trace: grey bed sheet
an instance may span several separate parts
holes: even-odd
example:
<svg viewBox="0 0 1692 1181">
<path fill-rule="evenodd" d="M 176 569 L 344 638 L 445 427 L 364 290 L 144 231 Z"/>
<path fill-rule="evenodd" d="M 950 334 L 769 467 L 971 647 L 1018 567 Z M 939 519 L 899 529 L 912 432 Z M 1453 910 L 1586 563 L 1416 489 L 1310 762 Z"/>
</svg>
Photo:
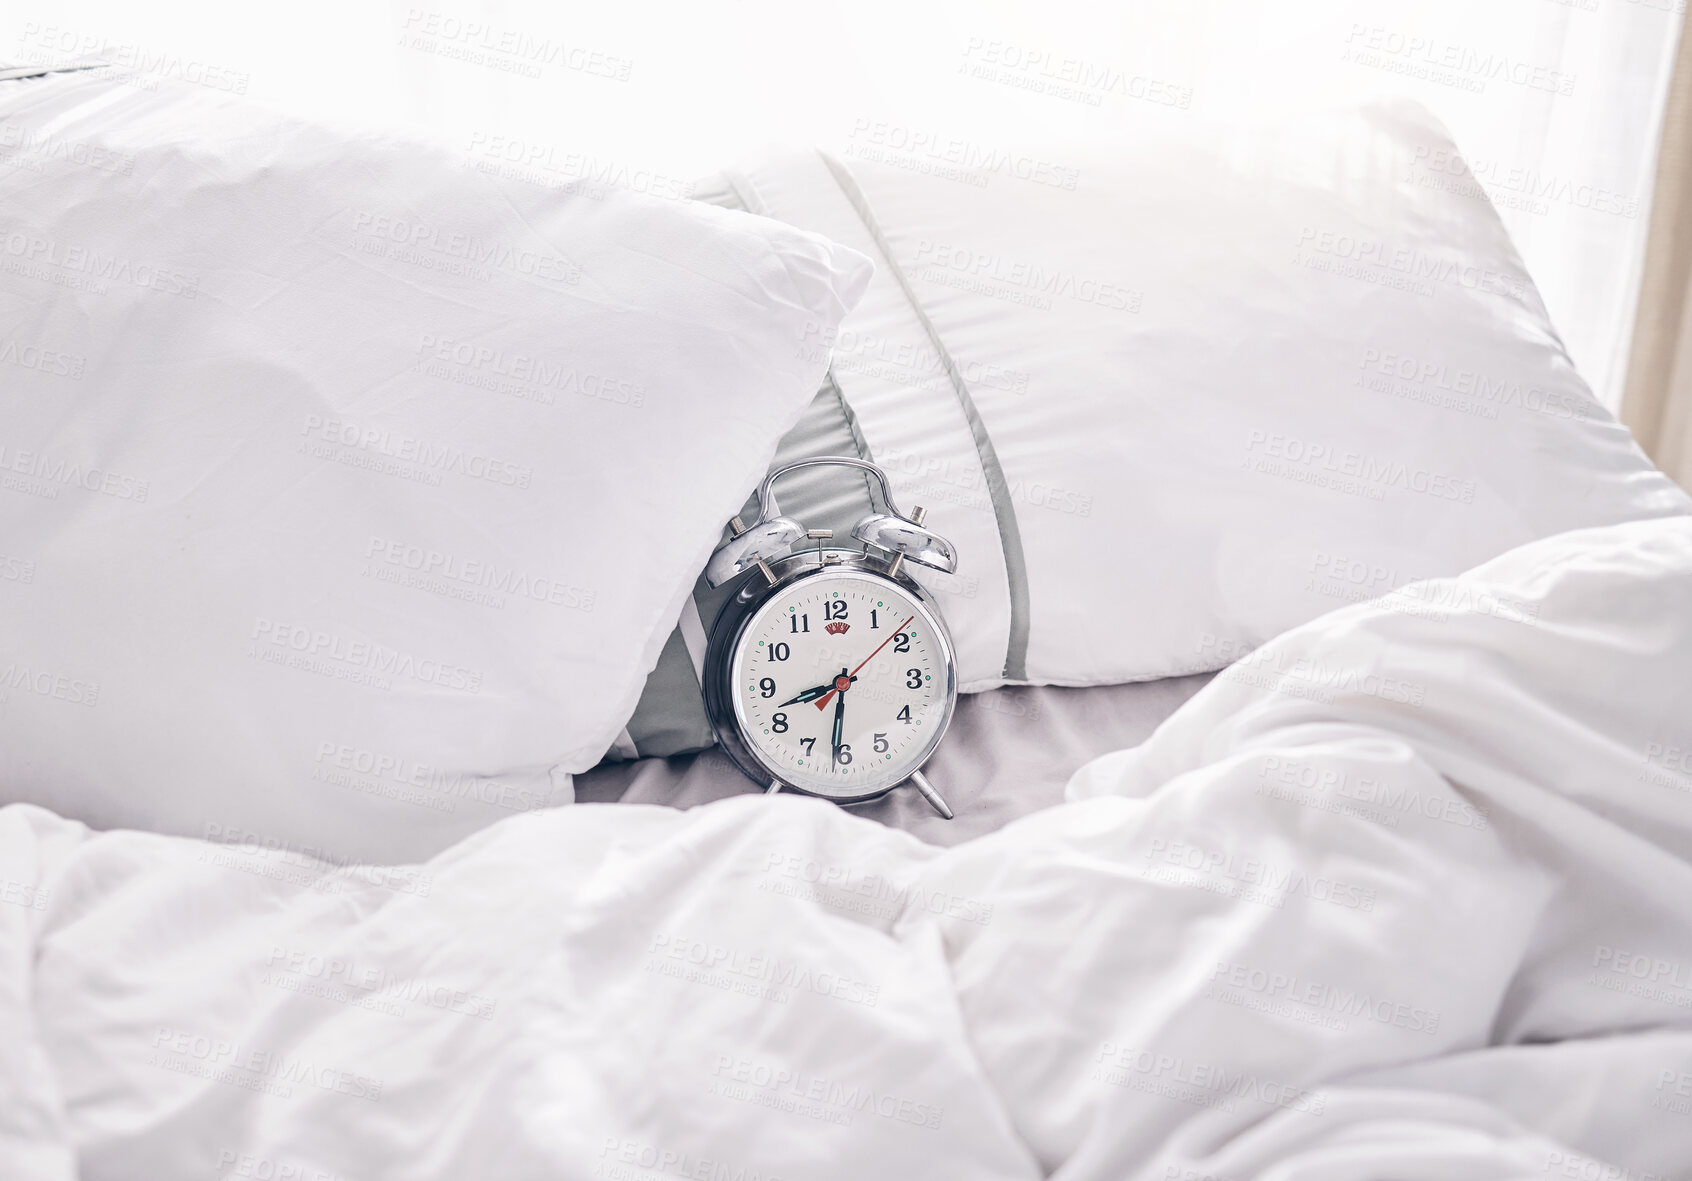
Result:
<svg viewBox="0 0 1692 1181">
<path fill-rule="evenodd" d="M 902 789 L 877 802 L 852 808 L 858 814 L 907 831 L 932 844 L 951 845 L 988 833 L 1023 815 L 1061 802 L 1064 786 L 1074 770 L 1098 755 L 1136 745 L 1213 677 L 1214 673 L 1148 682 L 1078 689 L 1046 687 L 1010 688 L 962 697 L 949 732 L 927 769 L 928 776 L 952 806 L 957 819 L 944 821 L 912 790 Z M 606 764 L 575 777 L 577 801 L 657 804 L 686 808 L 734 795 L 760 792 L 717 748 L 695 754 Z"/>
</svg>

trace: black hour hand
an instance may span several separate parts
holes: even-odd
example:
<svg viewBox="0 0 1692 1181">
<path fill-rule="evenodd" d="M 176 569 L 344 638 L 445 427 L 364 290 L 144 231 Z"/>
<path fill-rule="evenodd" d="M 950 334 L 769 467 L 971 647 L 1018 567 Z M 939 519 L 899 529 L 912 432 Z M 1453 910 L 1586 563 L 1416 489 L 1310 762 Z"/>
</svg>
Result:
<svg viewBox="0 0 1692 1181">
<path fill-rule="evenodd" d="M 795 697 L 780 704 L 784 707 L 789 705 L 810 703 L 822 697 L 836 687 L 832 680 L 831 682 L 805 690 Z M 856 677 L 850 679 L 855 682 Z"/>
</svg>

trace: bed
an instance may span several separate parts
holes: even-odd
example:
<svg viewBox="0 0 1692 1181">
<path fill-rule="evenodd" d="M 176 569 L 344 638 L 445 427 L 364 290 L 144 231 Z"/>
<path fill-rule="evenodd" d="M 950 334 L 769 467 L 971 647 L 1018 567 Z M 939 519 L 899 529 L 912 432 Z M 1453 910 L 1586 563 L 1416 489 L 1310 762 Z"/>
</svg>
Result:
<svg viewBox="0 0 1692 1181">
<path fill-rule="evenodd" d="M 18 143 L 0 197 L 0 1029 L 0 1175 L 46 1181 L 195 1177 L 298 1181 L 504 1177 L 727 1181 L 905 1178 L 1670 1179 L 1692 1167 L 1692 499 L 1655 470 L 1581 382 L 1490 205 L 1403 177 L 1445 132 L 1422 110 L 1399 103 L 1095 149 L 1077 171 L 977 184 L 803 150 L 745 162 L 680 201 L 495 175 L 433 147 L 297 124 L 210 93 L 136 90 L 117 69 L 0 70 L 0 108 Z M 704 632 L 727 593 L 699 576 L 765 472 L 822 453 L 874 463 L 959 546 L 957 575 L 919 574 L 953 628 L 964 695 L 928 771 L 955 809 L 947 820 L 908 790 L 851 809 L 753 784 L 714 744 L 700 704 Z M 867 488 L 812 479 L 783 502 L 810 525 L 850 529 Z"/>
</svg>

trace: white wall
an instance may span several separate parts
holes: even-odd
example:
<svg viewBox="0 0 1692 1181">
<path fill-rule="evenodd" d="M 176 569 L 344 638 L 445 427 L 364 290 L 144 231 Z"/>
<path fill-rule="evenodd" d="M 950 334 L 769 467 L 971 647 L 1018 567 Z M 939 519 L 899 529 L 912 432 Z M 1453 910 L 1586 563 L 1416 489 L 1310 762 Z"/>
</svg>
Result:
<svg viewBox="0 0 1692 1181">
<path fill-rule="evenodd" d="M 848 152 L 882 138 L 1027 150 L 1061 168 L 1064 140 L 1179 124 L 1193 113 L 1225 114 L 1395 91 L 1419 97 L 1448 123 L 1515 236 L 1575 360 L 1606 402 L 1619 397 L 1642 253 L 1658 121 L 1685 0 L 1056 0 L 1019 4 L 978 0 L 883 0 L 830 6 L 771 0 L 712 0 L 703 3 L 451 0 L 388 4 L 302 0 L 274 6 L 261 21 L 238 5 L 187 0 L 23 0 L 0 18 L 0 61 L 58 58 L 101 47 L 131 56 L 144 75 L 178 73 L 315 116 L 406 128 L 485 159 L 515 156 L 543 176 L 601 175 L 631 186 L 673 189 L 770 140 L 818 142 Z"/>
</svg>

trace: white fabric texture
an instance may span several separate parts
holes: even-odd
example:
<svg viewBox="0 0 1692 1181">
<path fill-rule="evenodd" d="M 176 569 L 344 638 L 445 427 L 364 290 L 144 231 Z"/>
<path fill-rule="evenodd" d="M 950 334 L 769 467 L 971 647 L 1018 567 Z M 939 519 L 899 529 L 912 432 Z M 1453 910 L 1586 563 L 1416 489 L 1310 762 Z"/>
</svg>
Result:
<svg viewBox="0 0 1692 1181">
<path fill-rule="evenodd" d="M 197 86 L 135 87 L 122 71 L 98 70 L 0 83 L 0 120 L 32 145 L 77 145 L 0 176 L 0 800 L 37 802 L 94 824 L 254 839 L 342 860 L 416 860 L 511 812 L 570 801 L 569 773 L 592 766 L 616 737 L 705 556 L 821 380 L 825 362 L 802 349 L 808 334 L 837 321 L 868 280 L 868 261 L 819 237 L 746 215 L 628 195 L 551 193 L 487 176 L 432 148 L 293 123 Z"/>
<path fill-rule="evenodd" d="M 1562 535 L 1513 552 L 1471 573 L 1350 607 L 1280 637 L 1205 688 L 1142 745 L 1079 771 L 1068 802 L 946 851 L 810 799 L 746 797 L 690 810 L 586 805 L 511 818 L 419 867 L 341 869 L 262 849 L 145 834 L 93 833 L 28 805 L 1 810 L 0 1023 L 0 1150 L 11 1174 L 49 1181 L 236 1174 L 390 1178 L 1007 1178 L 1417 1179 L 1665 1176 L 1692 1161 L 1692 807 L 1692 520 L 1671 518 Z"/>
<path fill-rule="evenodd" d="M 1419 179 L 1412 165 L 1429 154 L 1461 158 L 1446 132 L 1418 105 L 1396 101 L 1255 124 L 1193 125 L 1089 155 L 1075 185 L 962 185 L 944 173 L 870 159 L 831 160 L 811 152 L 777 152 L 729 172 L 753 208 L 873 252 L 879 273 L 835 340 L 833 375 L 902 502 L 929 505 L 931 526 L 958 542 L 961 576 L 916 575 L 943 595 L 967 691 L 1008 683 L 1098 684 L 1215 670 L 1292 625 L 1416 580 L 1453 575 L 1522 543 L 1567 530 L 1692 510 L 1692 501 L 1651 464 L 1577 374 L 1492 206 Z"/>
</svg>

